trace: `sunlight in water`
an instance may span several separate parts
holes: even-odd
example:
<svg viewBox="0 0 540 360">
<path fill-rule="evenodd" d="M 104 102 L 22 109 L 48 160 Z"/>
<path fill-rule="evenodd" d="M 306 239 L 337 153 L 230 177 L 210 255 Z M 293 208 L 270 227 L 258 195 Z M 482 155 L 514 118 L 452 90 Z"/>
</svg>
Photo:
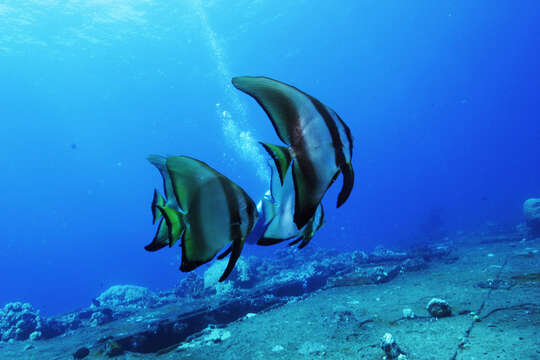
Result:
<svg viewBox="0 0 540 360">
<path fill-rule="evenodd" d="M 216 63 L 219 76 L 224 88 L 225 100 L 224 104 L 216 103 L 216 112 L 222 123 L 222 128 L 225 136 L 233 146 L 240 157 L 254 164 L 258 177 L 265 182 L 269 178 L 268 169 L 266 165 L 264 157 L 257 142 L 248 130 L 247 117 L 246 109 L 241 102 L 237 92 L 231 84 L 232 75 L 226 64 L 224 53 L 222 48 L 216 39 L 216 35 L 208 21 L 204 7 L 201 0 L 192 0 L 194 10 L 200 21 L 204 34 L 207 38 L 213 54 Z"/>
</svg>

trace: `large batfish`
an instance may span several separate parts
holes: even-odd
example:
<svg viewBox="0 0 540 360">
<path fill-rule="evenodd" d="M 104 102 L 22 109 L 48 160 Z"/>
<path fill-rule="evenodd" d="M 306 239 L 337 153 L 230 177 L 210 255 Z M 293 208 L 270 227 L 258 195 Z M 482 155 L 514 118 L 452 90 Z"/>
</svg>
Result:
<svg viewBox="0 0 540 360">
<path fill-rule="evenodd" d="M 351 162 L 353 143 L 352 136 L 349 128 L 336 112 L 313 97 L 290 85 L 265 77 L 242 76 L 233 78 L 232 83 L 236 88 L 253 97 L 268 115 L 279 137 L 287 146 L 261 143 L 274 160 L 283 185 L 289 168 L 291 166 L 295 192 L 294 222 L 299 229 L 303 228 L 314 216 L 324 194 L 340 173 L 343 175 L 343 186 L 338 196 L 337 207 L 341 206 L 348 198 L 353 188 L 354 174 Z"/>
</svg>

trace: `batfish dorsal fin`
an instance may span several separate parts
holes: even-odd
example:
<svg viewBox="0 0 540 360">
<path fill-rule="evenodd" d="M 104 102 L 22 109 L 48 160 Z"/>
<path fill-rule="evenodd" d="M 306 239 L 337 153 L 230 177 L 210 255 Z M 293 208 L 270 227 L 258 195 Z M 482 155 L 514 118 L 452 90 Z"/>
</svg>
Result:
<svg viewBox="0 0 540 360">
<path fill-rule="evenodd" d="M 286 173 L 291 163 L 292 157 L 288 148 L 287 147 L 261 142 L 260 143 L 263 147 L 273 159 L 280 179 L 281 185 L 283 185 Z"/>
<path fill-rule="evenodd" d="M 269 117 L 275 129 L 277 134 L 285 144 L 290 145 L 295 136 L 294 132 L 298 130 L 289 119 L 298 119 L 300 116 L 299 112 L 305 106 L 310 106 L 310 99 L 302 92 L 294 87 L 278 81 L 265 77 L 242 76 L 232 78 L 232 84 L 238 89 L 253 97 L 265 111 Z"/>
<path fill-rule="evenodd" d="M 172 184 L 170 176 L 167 170 L 166 163 L 167 158 L 159 155 L 148 155 L 147 160 L 157 168 L 160 173 L 162 177 L 163 182 L 163 186 L 166 200 L 166 204 L 168 207 L 177 208 L 178 206 L 175 198 Z"/>
</svg>

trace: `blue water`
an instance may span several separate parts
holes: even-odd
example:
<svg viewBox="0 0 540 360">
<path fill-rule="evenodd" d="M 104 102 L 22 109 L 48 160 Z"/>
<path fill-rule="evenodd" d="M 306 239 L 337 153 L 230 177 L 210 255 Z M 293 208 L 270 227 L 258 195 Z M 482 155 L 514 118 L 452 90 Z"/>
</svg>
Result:
<svg viewBox="0 0 540 360">
<path fill-rule="evenodd" d="M 179 248 L 148 253 L 143 248 L 154 236 L 149 207 L 153 189 L 162 185 L 158 172 L 144 159 L 149 154 L 184 154 L 202 159 L 244 187 L 255 200 L 268 188 L 263 155 L 253 141 L 279 142 L 267 117 L 252 99 L 229 86 L 231 75 L 266 75 L 295 85 L 335 109 L 351 128 L 355 141 L 353 163 L 357 177 L 352 196 L 340 210 L 333 207 L 341 184 L 336 184 L 324 199 L 327 221 L 310 246 L 368 250 L 379 244 L 394 247 L 435 240 L 432 230 L 440 236 L 484 228 L 490 223 L 512 227 L 521 221 L 521 204 L 527 198 L 540 195 L 540 49 L 540 5 L 537 1 L 502 2 L 482 1 L 347 1 L 337 2 L 245 0 L 187 1 L 111 0 L 69 2 L 50 0 L 7 0 L 0 3 L 0 141 L 1 187 L 0 305 L 10 301 L 29 301 L 46 316 L 88 305 L 92 299 L 112 284 L 135 284 L 158 290 L 172 287 L 183 275 L 179 270 Z M 243 253 L 271 256 L 273 249 L 249 246 Z"/>
</svg>

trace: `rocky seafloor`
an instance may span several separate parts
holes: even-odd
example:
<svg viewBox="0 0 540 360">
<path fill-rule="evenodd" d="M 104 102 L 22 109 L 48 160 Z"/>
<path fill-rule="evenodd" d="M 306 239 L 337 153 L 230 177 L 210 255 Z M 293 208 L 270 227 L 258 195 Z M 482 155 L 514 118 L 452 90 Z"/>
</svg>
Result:
<svg viewBox="0 0 540 360">
<path fill-rule="evenodd" d="M 421 246 L 405 251 L 396 251 L 380 248 L 369 254 L 359 251 L 343 253 L 311 246 L 300 251 L 292 248 L 279 249 L 274 259 L 242 258 L 227 282 L 217 283 L 226 262 L 216 262 L 201 276 L 191 273 L 170 291 L 155 293 L 143 287 L 125 285 L 112 287 L 100 295 L 89 308 L 50 318 L 42 317 L 30 304 L 10 303 L 0 310 L 0 359 L 262 359 L 540 359 L 540 238 L 528 239 L 519 233 L 461 234 L 437 244 Z"/>
</svg>

